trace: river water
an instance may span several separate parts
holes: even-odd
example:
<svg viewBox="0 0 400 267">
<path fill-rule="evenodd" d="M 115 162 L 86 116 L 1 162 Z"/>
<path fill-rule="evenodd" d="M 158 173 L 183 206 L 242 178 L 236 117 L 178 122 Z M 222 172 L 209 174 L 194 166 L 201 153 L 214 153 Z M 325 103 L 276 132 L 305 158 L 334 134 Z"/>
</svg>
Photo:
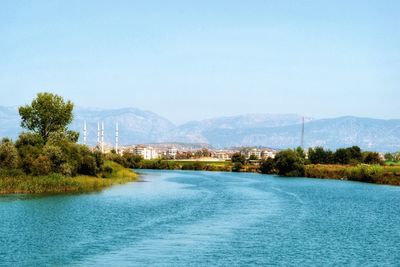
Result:
<svg viewBox="0 0 400 267">
<path fill-rule="evenodd" d="M 400 187 L 365 184 L 353 182 L 299 178 L 285 178 L 245 173 L 194 172 L 188 171 L 143 171 L 143 182 L 131 183 L 110 188 L 99 193 L 63 196 L 42 196 L 16 195 L 0 197 L 0 266 L 11 266 L 261 266 L 272 265 L 285 266 L 331 266 L 336 265 L 371 266 L 400 266 Z"/>
</svg>

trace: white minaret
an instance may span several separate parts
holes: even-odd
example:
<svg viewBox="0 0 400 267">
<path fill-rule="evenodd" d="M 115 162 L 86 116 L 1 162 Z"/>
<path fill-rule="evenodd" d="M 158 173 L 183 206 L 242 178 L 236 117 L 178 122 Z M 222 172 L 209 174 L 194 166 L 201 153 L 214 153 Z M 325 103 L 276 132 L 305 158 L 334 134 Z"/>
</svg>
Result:
<svg viewBox="0 0 400 267">
<path fill-rule="evenodd" d="M 102 120 L 101 131 L 101 152 L 104 153 L 104 123 Z"/>
<path fill-rule="evenodd" d="M 100 146 L 100 124 L 98 121 L 98 125 L 97 138 L 97 146 Z"/>
<path fill-rule="evenodd" d="M 83 144 L 86 145 L 87 143 L 87 130 L 86 121 L 84 121 L 83 134 Z"/>
<path fill-rule="evenodd" d="M 119 135 L 118 131 L 119 131 L 118 127 L 118 123 L 116 123 L 116 127 L 115 140 L 115 150 L 118 155 L 118 141 Z"/>
</svg>

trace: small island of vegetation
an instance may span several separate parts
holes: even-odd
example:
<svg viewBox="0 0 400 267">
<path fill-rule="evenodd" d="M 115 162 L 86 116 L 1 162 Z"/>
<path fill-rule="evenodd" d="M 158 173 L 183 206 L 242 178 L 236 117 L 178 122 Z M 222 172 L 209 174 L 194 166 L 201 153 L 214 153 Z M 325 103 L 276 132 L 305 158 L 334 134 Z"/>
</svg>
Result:
<svg viewBox="0 0 400 267">
<path fill-rule="evenodd" d="M 30 105 L 20 107 L 21 125 L 27 131 L 20 134 L 15 142 L 7 138 L 3 138 L 0 143 L 0 194 L 13 194 L 17 193 L 36 194 L 46 194 L 77 193 L 97 191 L 114 184 L 118 184 L 137 180 L 137 175 L 132 171 L 109 159 L 109 156 L 103 154 L 99 151 L 77 143 L 79 137 L 79 133 L 69 130 L 68 125 L 72 122 L 74 105 L 70 101 L 66 101 L 60 96 L 49 93 L 39 93 Z"/>
</svg>

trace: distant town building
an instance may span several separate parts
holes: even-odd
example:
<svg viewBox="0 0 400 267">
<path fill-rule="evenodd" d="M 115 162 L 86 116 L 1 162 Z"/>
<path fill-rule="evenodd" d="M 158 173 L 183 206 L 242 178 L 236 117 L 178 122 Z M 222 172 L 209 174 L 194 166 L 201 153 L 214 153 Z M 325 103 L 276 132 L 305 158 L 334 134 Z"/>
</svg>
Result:
<svg viewBox="0 0 400 267">
<path fill-rule="evenodd" d="M 247 154 L 247 158 L 250 158 L 252 156 L 256 156 L 259 160 L 261 157 L 261 153 L 262 153 L 260 149 L 254 148 L 250 150 L 249 150 Z"/>
<path fill-rule="evenodd" d="M 213 152 L 213 157 L 214 157 L 221 160 L 229 160 L 231 159 L 231 155 L 228 152 L 224 151 L 217 151 Z"/>
<path fill-rule="evenodd" d="M 140 155 L 141 156 L 145 159 L 155 159 L 159 158 L 159 154 L 154 148 L 150 147 L 141 146 L 137 146 L 136 148 L 135 146 L 134 152 L 136 155 Z"/>
<path fill-rule="evenodd" d="M 177 156 L 178 150 L 174 147 L 170 148 L 168 148 L 166 152 L 166 156 L 169 158 L 174 159 L 176 159 L 176 154 Z"/>
<path fill-rule="evenodd" d="M 275 158 L 276 151 L 270 150 L 263 150 L 261 153 L 261 157 L 262 159 L 271 158 Z"/>
</svg>

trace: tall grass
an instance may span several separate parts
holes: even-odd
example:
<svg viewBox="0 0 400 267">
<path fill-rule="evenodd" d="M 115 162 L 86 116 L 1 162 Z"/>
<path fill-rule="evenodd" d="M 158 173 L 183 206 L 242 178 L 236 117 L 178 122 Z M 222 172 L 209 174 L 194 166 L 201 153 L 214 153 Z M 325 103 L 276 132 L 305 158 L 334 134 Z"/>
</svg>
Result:
<svg viewBox="0 0 400 267">
<path fill-rule="evenodd" d="M 208 162 L 198 161 L 183 161 L 167 160 L 163 160 L 157 159 L 159 160 L 144 160 L 141 162 L 139 167 L 142 169 L 149 169 L 184 170 L 189 170 L 212 171 L 231 171 L 232 167 L 230 162 L 212 162 L 206 161 Z"/>
<path fill-rule="evenodd" d="M 343 179 L 357 181 L 382 184 L 400 185 L 400 166 L 389 166 L 373 165 L 361 164 L 356 166 L 342 165 L 305 165 L 305 177 L 316 178 Z"/>
<path fill-rule="evenodd" d="M 72 193 L 79 193 L 99 191 L 114 184 L 120 184 L 137 180 L 138 176 L 134 172 L 129 169 L 124 168 L 119 164 L 112 162 L 106 162 L 105 165 L 109 167 L 110 172 L 102 175 L 103 177 L 84 176 L 68 177 L 58 174 L 53 174 L 45 176 L 29 176 L 17 170 L 0 170 L 0 194 L 17 194 L 21 193 L 28 194 L 49 194 Z"/>
</svg>

